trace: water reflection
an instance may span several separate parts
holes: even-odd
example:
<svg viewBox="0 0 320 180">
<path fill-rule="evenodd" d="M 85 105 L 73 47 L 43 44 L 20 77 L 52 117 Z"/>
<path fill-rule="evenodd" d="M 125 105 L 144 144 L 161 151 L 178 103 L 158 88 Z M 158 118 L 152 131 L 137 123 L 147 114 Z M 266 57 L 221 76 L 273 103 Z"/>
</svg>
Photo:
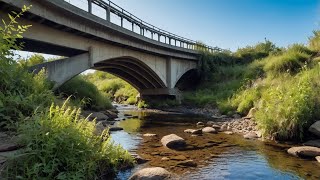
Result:
<svg viewBox="0 0 320 180">
<path fill-rule="evenodd" d="M 246 140 L 239 136 L 235 135 L 226 135 L 221 133 L 216 135 L 206 135 L 198 137 L 192 137 L 188 134 L 183 133 L 183 129 L 194 128 L 195 122 L 200 121 L 199 117 L 191 117 L 172 114 L 154 113 L 148 113 L 136 111 L 131 111 L 128 109 L 121 113 L 139 117 L 118 122 L 119 126 L 124 128 L 124 131 L 111 133 L 114 141 L 120 144 L 131 152 L 136 152 L 141 156 L 150 160 L 150 162 L 141 166 L 137 166 L 135 169 L 120 173 L 116 179 L 126 179 L 136 170 L 146 166 L 157 166 L 165 168 L 180 175 L 184 179 L 320 179 L 320 164 L 314 161 L 300 159 L 290 156 L 285 152 L 288 147 L 284 145 L 278 145 L 271 142 L 265 142 Z M 198 149 L 182 151 L 173 151 L 162 147 L 159 141 L 161 137 L 170 133 L 174 133 L 186 139 L 187 143 Z M 199 166 L 195 168 L 181 167 L 176 166 L 177 160 L 161 161 L 164 156 L 169 157 L 179 156 L 178 155 L 194 160 Z M 157 138 L 146 138 L 141 135 L 145 133 L 155 133 L 160 136 Z"/>
</svg>

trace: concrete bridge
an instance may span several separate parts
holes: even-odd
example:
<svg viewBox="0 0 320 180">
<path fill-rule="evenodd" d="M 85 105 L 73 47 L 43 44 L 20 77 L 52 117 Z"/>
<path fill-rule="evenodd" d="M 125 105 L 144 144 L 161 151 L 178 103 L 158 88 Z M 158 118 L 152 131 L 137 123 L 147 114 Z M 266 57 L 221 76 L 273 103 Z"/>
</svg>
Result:
<svg viewBox="0 0 320 180">
<path fill-rule="evenodd" d="M 25 25 L 32 25 L 24 35 L 25 46 L 23 50 L 27 51 L 58 55 L 63 56 L 67 58 L 38 65 L 32 68 L 36 72 L 45 67 L 49 79 L 55 83 L 55 89 L 78 74 L 90 69 L 105 71 L 115 75 L 127 81 L 139 91 L 142 96 L 166 95 L 175 96 L 179 94 L 179 88 L 181 89 L 186 82 L 190 82 L 191 78 L 196 75 L 199 55 L 197 49 L 201 48 L 211 51 L 218 51 L 221 49 L 200 45 L 193 41 L 168 32 L 147 23 L 114 4 L 110 1 L 94 0 L 87 0 L 85 10 L 75 6 L 63 0 L 0 0 L 0 11 L 1 17 L 6 17 L 6 14 L 12 11 L 19 11 L 23 5 L 32 5 L 31 10 L 24 15 L 18 22 Z M 98 17 L 94 8 L 98 8 L 104 12 L 104 18 Z M 111 17 L 117 17 L 118 22 L 115 22 Z"/>
</svg>

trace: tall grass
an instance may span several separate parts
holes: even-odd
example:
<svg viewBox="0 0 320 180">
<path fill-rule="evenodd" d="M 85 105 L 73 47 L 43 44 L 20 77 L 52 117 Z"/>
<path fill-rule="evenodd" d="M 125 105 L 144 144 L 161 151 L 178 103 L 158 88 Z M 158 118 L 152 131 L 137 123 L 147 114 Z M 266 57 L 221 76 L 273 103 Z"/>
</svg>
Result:
<svg viewBox="0 0 320 180">
<path fill-rule="evenodd" d="M 75 77 L 60 87 L 58 88 L 57 92 L 62 95 L 66 97 L 72 96 L 74 100 L 84 100 L 82 104 L 83 108 L 87 109 L 100 110 L 111 109 L 112 107 L 111 103 L 108 97 L 104 94 L 100 92 L 94 84 L 86 80 L 80 75 Z"/>
<path fill-rule="evenodd" d="M 26 147 L 17 155 L 10 160 L 6 167 L 7 176 L 12 178 L 29 179 L 97 179 L 120 168 L 124 165 L 132 165 L 133 160 L 130 154 L 119 146 L 113 144 L 106 129 L 101 135 L 96 135 L 95 130 L 95 122 L 91 122 L 86 119 L 81 118 L 80 113 L 80 109 L 72 109 L 65 104 L 60 107 L 52 105 L 49 111 L 37 113 L 31 119 L 26 121 L 20 126 L 19 131 L 21 137 L 20 144 Z"/>
<path fill-rule="evenodd" d="M 110 74 L 104 72 L 96 71 L 95 73 L 89 74 L 85 76 L 85 79 L 91 82 L 97 86 L 99 90 L 105 94 L 110 98 L 119 103 L 130 104 L 138 104 L 137 99 L 138 91 L 128 83 L 125 81 Z"/>
<path fill-rule="evenodd" d="M 239 50 L 232 54 L 228 64 L 223 64 L 210 62 L 205 64 L 215 67 L 208 67 L 209 71 L 205 72 L 207 79 L 203 79 L 201 84 L 195 92 L 189 92 L 185 93 L 184 103 L 200 106 L 204 106 L 208 104 L 214 105 L 219 108 L 222 113 L 229 114 L 237 112 L 246 115 L 251 108 L 256 107 L 257 110 L 254 115 L 254 119 L 265 136 L 281 139 L 302 139 L 308 126 L 314 121 L 319 112 L 318 104 L 320 104 L 319 98 L 315 95 L 319 93 L 319 59 L 315 56 L 316 52 L 303 45 L 295 44 L 286 48 L 279 48 L 271 46 L 273 44 L 266 42 L 252 47 L 250 46 Z M 234 58 L 243 58 L 247 60 L 233 62 Z M 208 54 L 205 56 L 216 56 L 216 54 Z M 212 57 L 207 59 L 210 61 L 217 58 Z"/>
</svg>

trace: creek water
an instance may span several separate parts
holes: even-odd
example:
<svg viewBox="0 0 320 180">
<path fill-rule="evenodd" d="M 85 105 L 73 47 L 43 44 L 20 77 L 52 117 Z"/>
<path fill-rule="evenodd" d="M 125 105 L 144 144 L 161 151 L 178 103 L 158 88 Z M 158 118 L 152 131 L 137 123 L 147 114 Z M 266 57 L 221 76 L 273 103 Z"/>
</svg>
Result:
<svg viewBox="0 0 320 180">
<path fill-rule="evenodd" d="M 254 179 L 320 179 L 320 163 L 313 160 L 301 159 L 289 155 L 285 152 L 290 146 L 282 144 L 277 144 L 273 142 L 263 142 L 256 140 L 247 140 L 239 135 L 227 135 L 222 133 L 216 134 L 207 134 L 200 136 L 193 137 L 189 134 L 184 133 L 182 130 L 196 128 L 195 124 L 199 121 L 205 121 L 209 120 L 203 117 L 161 112 L 151 112 L 139 111 L 130 106 L 119 106 L 118 108 L 120 117 L 127 116 L 132 116 L 127 119 L 117 122 L 118 126 L 125 129 L 122 131 L 112 132 L 111 135 L 115 143 L 120 144 L 130 152 L 149 160 L 147 163 L 140 165 L 128 170 L 119 172 L 114 179 L 121 180 L 128 179 L 133 173 L 142 168 L 149 167 L 163 167 L 169 171 L 175 173 L 182 179 L 199 179 L 203 180 L 220 179 L 243 179 L 247 180 Z M 168 149 L 163 147 L 160 142 L 161 137 L 173 133 L 185 139 L 188 145 L 185 149 L 177 151 Z M 197 167 L 189 167 L 178 165 L 180 161 L 191 160 L 197 163 Z M 146 133 L 153 133 L 159 135 L 156 137 L 142 137 Z"/>
</svg>

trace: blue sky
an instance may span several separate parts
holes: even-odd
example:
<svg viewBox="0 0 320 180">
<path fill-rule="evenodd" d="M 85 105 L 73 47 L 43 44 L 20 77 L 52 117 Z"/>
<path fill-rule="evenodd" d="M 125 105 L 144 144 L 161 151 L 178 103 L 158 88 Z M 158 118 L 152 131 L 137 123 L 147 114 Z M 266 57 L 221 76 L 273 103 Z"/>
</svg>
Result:
<svg viewBox="0 0 320 180">
<path fill-rule="evenodd" d="M 312 35 L 312 31 L 320 28 L 320 1 L 316 0 L 114 0 L 112 1 L 144 20 L 154 25 L 179 35 L 204 42 L 209 45 L 235 50 L 239 47 L 243 47 L 247 45 L 252 45 L 267 38 L 280 46 L 286 46 L 293 43 L 307 43 L 308 36 Z"/>
<path fill-rule="evenodd" d="M 143 20 L 163 29 L 184 37 L 205 43 L 211 46 L 217 46 L 234 51 L 240 47 L 244 47 L 248 45 L 253 45 L 258 42 L 262 42 L 266 38 L 280 46 L 287 46 L 293 43 L 307 43 L 308 37 L 312 35 L 312 31 L 320 28 L 320 0 L 112 0 L 112 1 Z M 87 10 L 87 0 L 65 0 L 81 8 Z M 94 7 L 94 11 L 98 16 L 105 17 L 105 11 Z M 20 53 L 24 56 L 29 56 L 33 53 Z"/>
</svg>

